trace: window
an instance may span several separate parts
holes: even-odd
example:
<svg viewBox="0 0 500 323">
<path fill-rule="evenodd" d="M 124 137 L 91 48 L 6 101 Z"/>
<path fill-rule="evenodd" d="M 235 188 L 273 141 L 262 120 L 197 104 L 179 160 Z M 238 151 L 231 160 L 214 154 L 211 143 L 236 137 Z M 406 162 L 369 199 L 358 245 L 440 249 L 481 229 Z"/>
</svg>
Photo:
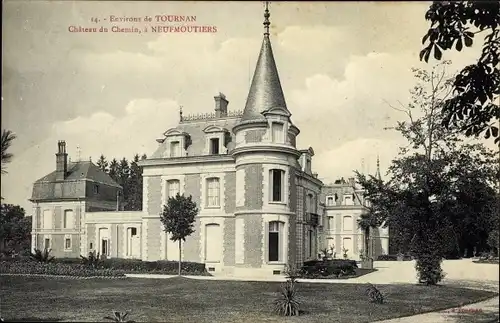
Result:
<svg viewBox="0 0 500 323">
<path fill-rule="evenodd" d="M 329 216 L 328 219 L 328 230 L 332 230 L 333 232 L 334 228 L 334 218 L 333 216 Z"/>
<path fill-rule="evenodd" d="M 133 236 L 137 235 L 137 228 L 131 228 L 131 236 Z"/>
<path fill-rule="evenodd" d="M 134 255 L 134 242 L 137 235 L 137 228 L 133 227 L 127 229 L 127 250 L 126 254 L 127 256 L 131 256 Z"/>
<path fill-rule="evenodd" d="M 71 238 L 65 238 L 65 242 L 64 249 L 67 250 L 71 250 Z"/>
<path fill-rule="evenodd" d="M 108 241 L 103 239 L 101 242 L 101 255 L 108 255 L 109 250 Z"/>
<path fill-rule="evenodd" d="M 44 210 L 43 215 L 43 229 L 52 229 L 52 211 L 50 210 Z"/>
<path fill-rule="evenodd" d="M 44 241 L 44 249 L 50 249 L 50 238 L 45 238 Z"/>
<path fill-rule="evenodd" d="M 220 203 L 220 190 L 219 179 L 217 178 L 210 178 L 208 179 L 207 180 L 207 206 L 210 207 L 219 207 Z"/>
<path fill-rule="evenodd" d="M 284 127 L 283 123 L 272 123 L 272 141 L 276 143 L 284 143 Z"/>
<path fill-rule="evenodd" d="M 309 251 L 309 256 L 310 258 L 313 254 L 313 240 L 314 242 L 313 235 L 313 231 L 311 230 L 309 230 L 309 248 L 308 253 Z"/>
<path fill-rule="evenodd" d="M 328 196 L 327 199 L 327 205 L 330 206 L 334 205 L 334 197 L 332 196 Z"/>
<path fill-rule="evenodd" d="M 306 167 L 305 171 L 307 172 L 311 172 L 311 160 L 309 159 L 307 159 L 306 163 Z"/>
<path fill-rule="evenodd" d="M 63 228 L 69 229 L 73 229 L 74 220 L 73 215 L 73 211 L 71 210 L 66 210 L 64 211 Z"/>
<path fill-rule="evenodd" d="M 268 259 L 270 262 L 273 261 L 279 261 L 280 257 L 280 227 L 282 223 L 275 221 L 271 222 L 269 222 L 268 245 Z"/>
<path fill-rule="evenodd" d="M 350 216 L 344 216 L 343 219 L 343 230 L 346 231 L 351 231 L 352 229 L 352 217 Z"/>
<path fill-rule="evenodd" d="M 99 194 L 99 185 L 95 184 L 93 187 L 93 193 L 95 194 Z"/>
<path fill-rule="evenodd" d="M 344 204 L 347 205 L 353 205 L 352 196 L 344 196 Z"/>
<path fill-rule="evenodd" d="M 90 242 L 90 250 L 94 249 L 93 248 L 93 244 L 94 243 Z"/>
<path fill-rule="evenodd" d="M 285 172 L 282 170 L 274 169 L 270 171 L 271 185 L 270 184 L 271 190 L 271 201 L 276 202 L 283 202 L 284 200 L 284 178 Z"/>
<path fill-rule="evenodd" d="M 180 142 L 178 141 L 174 141 L 170 143 L 170 157 L 180 157 Z"/>
<path fill-rule="evenodd" d="M 312 194 L 308 194 L 306 197 L 306 212 L 312 212 L 312 202 L 313 196 Z"/>
<path fill-rule="evenodd" d="M 168 180 L 167 183 L 168 197 L 175 197 L 179 192 L 180 194 L 180 184 L 179 180 Z"/>
<path fill-rule="evenodd" d="M 215 154 L 219 154 L 219 138 L 213 138 L 211 139 L 210 140 L 210 154 L 214 155 Z"/>
</svg>

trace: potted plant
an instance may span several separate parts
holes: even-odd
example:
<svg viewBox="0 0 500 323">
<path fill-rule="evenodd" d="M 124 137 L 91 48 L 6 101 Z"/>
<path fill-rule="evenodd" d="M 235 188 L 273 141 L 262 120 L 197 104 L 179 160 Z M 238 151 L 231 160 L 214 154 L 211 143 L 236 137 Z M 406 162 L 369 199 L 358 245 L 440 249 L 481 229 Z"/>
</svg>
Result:
<svg viewBox="0 0 500 323">
<path fill-rule="evenodd" d="M 348 259 L 348 257 L 347 253 L 349 250 L 343 247 L 342 250 L 343 254 L 343 258 L 346 259 Z"/>
</svg>

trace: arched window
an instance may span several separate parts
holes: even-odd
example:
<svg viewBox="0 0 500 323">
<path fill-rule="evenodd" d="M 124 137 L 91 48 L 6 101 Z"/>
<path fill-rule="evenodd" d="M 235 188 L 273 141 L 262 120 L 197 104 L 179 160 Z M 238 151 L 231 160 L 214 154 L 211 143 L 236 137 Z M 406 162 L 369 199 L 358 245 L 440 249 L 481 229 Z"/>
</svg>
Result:
<svg viewBox="0 0 500 323">
<path fill-rule="evenodd" d="M 212 223 L 206 225 L 205 238 L 205 262 L 220 262 L 222 255 L 222 238 L 221 229 L 219 224 Z"/>
<path fill-rule="evenodd" d="M 43 229 L 52 229 L 52 211 L 50 210 L 44 210 L 43 213 Z"/>
<path fill-rule="evenodd" d="M 275 143 L 284 143 L 284 123 L 274 122 L 272 124 L 272 141 Z"/>
</svg>

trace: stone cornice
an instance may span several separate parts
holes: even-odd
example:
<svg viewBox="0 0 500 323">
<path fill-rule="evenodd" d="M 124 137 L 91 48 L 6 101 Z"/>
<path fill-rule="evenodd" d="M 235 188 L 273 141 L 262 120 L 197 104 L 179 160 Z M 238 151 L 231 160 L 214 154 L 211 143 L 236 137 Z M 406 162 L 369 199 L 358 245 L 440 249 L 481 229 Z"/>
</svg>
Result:
<svg viewBox="0 0 500 323">
<path fill-rule="evenodd" d="M 299 169 L 296 169 L 296 175 L 299 176 L 303 177 L 318 185 L 319 186 L 323 187 L 323 182 L 317 178 Z"/>
<path fill-rule="evenodd" d="M 239 154 L 245 153 L 260 152 L 280 152 L 290 154 L 295 156 L 298 158 L 300 154 L 294 147 L 282 145 L 270 144 L 254 144 L 256 145 L 241 146 L 234 149 L 231 153 L 233 157 Z"/>
<path fill-rule="evenodd" d="M 138 162 L 138 165 L 142 167 L 152 166 L 175 165 L 180 165 L 202 163 L 214 163 L 221 162 L 234 163 L 234 158 L 230 155 L 205 155 L 203 156 L 192 156 L 173 158 L 160 158 L 148 159 Z"/>
</svg>

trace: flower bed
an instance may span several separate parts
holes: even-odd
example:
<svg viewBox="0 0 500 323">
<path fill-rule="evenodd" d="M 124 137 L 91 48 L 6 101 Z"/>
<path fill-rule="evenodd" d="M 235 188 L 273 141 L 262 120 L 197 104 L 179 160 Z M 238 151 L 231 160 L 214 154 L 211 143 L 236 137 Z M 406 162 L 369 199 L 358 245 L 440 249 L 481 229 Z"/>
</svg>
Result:
<svg viewBox="0 0 500 323">
<path fill-rule="evenodd" d="M 358 276 L 359 269 L 355 260 L 341 259 L 333 259 L 331 260 L 319 260 L 307 261 L 301 269 L 300 277 L 303 278 L 321 279 L 344 278 L 350 278 Z"/>
<path fill-rule="evenodd" d="M 0 274 L 36 275 L 61 276 L 84 277 L 124 277 L 124 274 L 111 269 L 93 269 L 83 265 L 79 264 L 49 263 L 45 263 L 32 261 L 0 261 Z"/>
</svg>

